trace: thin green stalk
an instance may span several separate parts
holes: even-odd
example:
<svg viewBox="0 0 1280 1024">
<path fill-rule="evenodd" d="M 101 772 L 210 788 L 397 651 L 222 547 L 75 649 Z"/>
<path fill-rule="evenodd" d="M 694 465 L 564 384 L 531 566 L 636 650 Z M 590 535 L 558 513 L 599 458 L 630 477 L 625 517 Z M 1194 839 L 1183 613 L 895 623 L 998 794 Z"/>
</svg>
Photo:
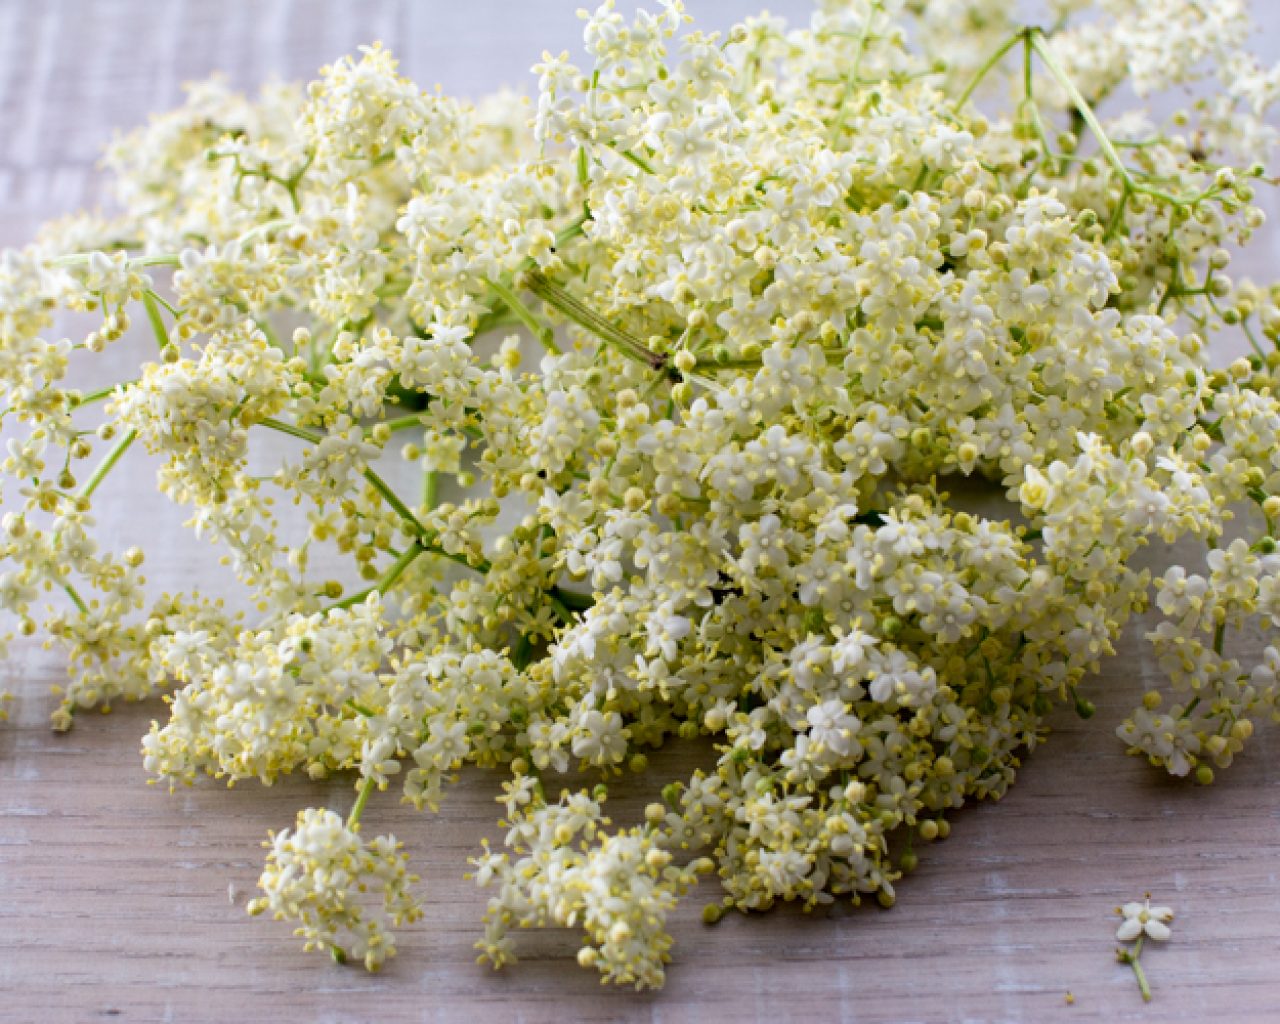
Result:
<svg viewBox="0 0 1280 1024">
<path fill-rule="evenodd" d="M 425 550 L 483 574 L 490 568 L 487 560 L 472 562 L 462 555 L 449 552 L 439 545 L 435 535 L 422 524 L 404 502 L 374 470 L 366 468 L 361 475 L 382 497 L 404 522 Z M 314 444 L 319 444 L 324 438 L 319 433 L 271 418 L 260 420 L 260 425 Z"/>
<path fill-rule="evenodd" d="M 1033 76 L 1033 50 L 1028 39 L 1024 41 L 1023 54 L 1024 104 L 1029 107 L 1033 125 L 1047 160 L 1052 160 L 1054 156 L 1046 130 L 1037 104 L 1034 99 Z"/>
<path fill-rule="evenodd" d="M 366 468 L 363 473 L 364 478 L 383 498 L 387 503 L 412 529 L 419 538 L 427 537 L 429 533 L 403 501 L 378 474 L 371 469 Z"/>
<path fill-rule="evenodd" d="M 376 426 L 367 429 L 365 433 L 372 433 L 378 426 L 385 427 L 393 433 L 423 425 L 422 413 L 414 413 L 384 421 Z"/>
<path fill-rule="evenodd" d="M 473 338 L 481 336 L 490 331 L 520 323 L 520 319 L 508 310 L 501 309 L 485 315 L 478 320 L 474 333 Z"/>
<path fill-rule="evenodd" d="M 763 364 L 762 355 L 748 358 L 732 358 L 722 361 L 717 361 L 714 357 L 698 358 L 696 365 L 697 370 L 709 371 L 760 368 Z M 824 355 L 829 362 L 839 362 L 848 356 L 848 351 L 843 349 L 824 349 Z"/>
<path fill-rule="evenodd" d="M 1240 320 L 1240 325 L 1242 330 L 1251 346 L 1257 354 L 1265 360 L 1266 357 L 1263 351 L 1263 347 L 1254 334 L 1248 323 L 1249 318 L 1246 316 Z"/>
<path fill-rule="evenodd" d="M 122 437 L 95 469 L 91 476 L 77 491 L 75 495 L 77 502 L 86 502 L 137 437 L 136 431 L 131 430 Z M 83 614 L 88 614 L 89 608 L 73 585 L 61 580 L 59 585 Z M 56 531 L 54 538 L 55 545 L 60 534 Z"/>
<path fill-rule="evenodd" d="M 581 594 L 556 585 L 550 592 L 557 600 L 567 608 L 577 610 L 586 610 L 594 606 L 594 599 L 589 595 Z"/>
<path fill-rule="evenodd" d="M 427 548 L 419 541 L 415 541 L 388 569 L 373 585 L 338 601 L 328 606 L 325 611 L 348 608 L 362 602 L 373 593 L 384 594 L 391 588 L 406 570 Z"/>
<path fill-rule="evenodd" d="M 370 795 L 377 784 L 372 777 L 367 777 L 363 781 L 355 802 L 349 814 L 347 821 L 348 828 L 353 830 L 358 826 Z"/>
<path fill-rule="evenodd" d="M 101 401 L 111 396 L 120 388 L 131 386 L 139 382 L 136 378 L 102 388 L 81 396 L 79 400 L 75 402 L 73 408 L 78 408 Z"/>
<path fill-rule="evenodd" d="M 492 312 L 480 318 L 473 335 L 477 337 L 493 329 L 514 322 L 522 322 L 512 307 L 508 306 L 515 320 L 499 312 Z M 555 247 L 557 251 L 570 241 L 583 235 L 585 223 L 590 219 L 590 211 L 586 211 L 571 222 L 556 235 Z M 533 257 L 527 257 L 517 268 L 516 275 L 536 269 L 537 265 Z M 509 290 L 512 275 L 505 275 L 500 283 Z"/>
<path fill-rule="evenodd" d="M 266 418 L 261 421 L 261 425 L 285 434 L 316 444 L 321 442 L 324 438 L 319 433 L 271 418 Z"/>
<path fill-rule="evenodd" d="M 829 140 L 833 145 L 838 139 L 843 123 L 844 111 L 858 78 L 861 64 L 865 55 L 870 36 L 870 29 L 879 6 L 876 5 L 868 9 L 866 18 L 862 24 L 856 46 L 856 52 L 849 72 L 844 81 L 841 94 L 832 123 L 829 128 Z"/>
<path fill-rule="evenodd" d="M 82 614 L 88 614 L 89 610 L 88 606 L 79 594 L 73 585 L 62 580 L 59 585 L 70 598 Z"/>
<path fill-rule="evenodd" d="M 180 310 L 176 308 L 161 295 L 153 291 L 151 294 L 157 303 L 172 316 L 176 319 L 180 318 L 181 314 Z"/>
<path fill-rule="evenodd" d="M 1043 32 L 1036 27 L 1022 30 L 1030 45 L 1040 57 L 1051 74 L 1068 95 L 1084 123 L 1088 126 L 1095 139 L 1104 158 L 1112 167 L 1130 192 L 1139 192 L 1176 205 L 1189 205 L 1205 198 L 1213 192 L 1213 187 L 1193 196 L 1176 196 L 1171 193 L 1138 182 L 1124 163 L 1091 107 L 1075 84 L 1058 63 L 1047 46 Z"/>
<path fill-rule="evenodd" d="M 267 317 L 264 316 L 259 318 L 255 318 L 254 322 L 259 329 L 267 339 L 269 344 L 274 348 L 282 352 L 285 351 L 284 345 Z"/>
<path fill-rule="evenodd" d="M 1247 340 L 1257 356 L 1265 361 L 1266 354 L 1254 335 L 1248 330 L 1246 321 L 1241 320 L 1241 326 L 1245 328 L 1244 332 Z M 1223 316 L 1222 311 L 1215 300 L 1211 291 L 1206 288 L 1205 296 L 1210 306 L 1219 317 Z"/>
<path fill-rule="evenodd" d="M 180 266 L 180 258 L 176 253 L 167 255 L 145 256 L 132 258 L 127 261 L 129 267 L 171 267 L 175 268 Z M 51 265 L 58 267 L 70 267 L 85 264 L 89 261 L 90 253 L 75 253 L 65 255 L 54 260 Z"/>
<path fill-rule="evenodd" d="M 77 502 L 84 502 L 89 498 L 136 438 L 136 431 L 132 430 L 122 437 L 96 468 L 88 480 L 79 488 L 74 496 Z M 89 609 L 86 603 L 72 584 L 64 580 L 59 582 L 60 588 L 66 593 L 82 614 L 88 614 Z M 55 545 L 60 534 L 55 531 L 54 539 Z"/>
<path fill-rule="evenodd" d="M 1125 959 L 1131 967 L 1135 975 L 1144 1002 L 1150 1002 L 1153 997 L 1145 974 L 1140 964 L 1140 957 L 1144 942 L 1144 936 L 1140 936 L 1131 951 L 1126 952 Z"/>
<path fill-rule="evenodd" d="M 959 111 L 971 97 L 978 86 L 1005 56 L 1026 37 L 1027 30 L 1022 30 L 1005 41 L 1001 46 L 978 70 L 953 105 L 952 110 Z"/>
<path fill-rule="evenodd" d="M 644 343 L 579 302 L 575 297 L 536 270 L 524 275 L 524 283 L 528 289 L 553 308 L 629 358 L 644 363 L 657 372 L 667 369 L 667 356 L 649 349 Z"/>
<path fill-rule="evenodd" d="M 562 602 L 553 589 L 546 592 L 547 596 L 548 602 L 564 624 L 570 624 L 574 622 L 574 616 L 571 610 Z"/>
<path fill-rule="evenodd" d="M 558 355 L 561 351 L 554 339 L 554 333 L 550 328 L 539 322 L 533 313 L 525 306 L 511 289 L 498 280 L 490 279 L 485 282 L 521 322 L 528 328 L 543 347 L 552 354 Z"/>
<path fill-rule="evenodd" d="M 1055 79 L 1068 95 L 1080 116 L 1093 134 L 1104 157 L 1125 182 L 1135 186 L 1127 167 L 1123 162 L 1089 104 L 1071 78 L 1063 70 L 1045 44 L 1043 34 L 1039 29 L 1031 28 L 1022 32 L 1029 44 L 1039 56 Z"/>
<path fill-rule="evenodd" d="M 761 358 L 732 358 L 721 361 L 711 358 L 700 358 L 697 363 L 697 368 L 708 371 L 744 369 L 754 369 L 763 366 Z"/>
<path fill-rule="evenodd" d="M 657 173 L 650 164 L 631 150 L 618 148 L 616 145 L 609 145 L 611 149 L 643 172 L 650 175 L 654 175 Z"/>
<path fill-rule="evenodd" d="M 236 240 L 239 244 L 244 245 L 254 240 L 259 233 L 264 235 L 280 227 L 288 225 L 290 221 L 283 218 L 278 218 L 252 227 L 240 235 Z"/>
<path fill-rule="evenodd" d="M 88 500 L 107 475 L 137 438 L 137 431 L 131 428 L 113 447 L 102 460 L 91 475 L 76 493 L 77 499 L 81 501 Z"/>
<path fill-rule="evenodd" d="M 145 311 L 160 351 L 164 352 L 172 343 L 160 310 L 155 293 L 148 289 L 143 292 L 142 300 Z"/>
<path fill-rule="evenodd" d="M 528 635 L 521 635 L 518 639 L 510 654 L 511 663 L 517 671 L 523 671 L 531 663 L 533 651 L 533 645 Z"/>
<path fill-rule="evenodd" d="M 557 250 L 571 240 L 583 236 L 585 223 L 590 219 L 589 211 L 580 215 L 556 235 L 556 246 Z M 530 259 L 525 261 L 530 265 L 521 269 L 531 269 L 534 262 Z"/>
</svg>

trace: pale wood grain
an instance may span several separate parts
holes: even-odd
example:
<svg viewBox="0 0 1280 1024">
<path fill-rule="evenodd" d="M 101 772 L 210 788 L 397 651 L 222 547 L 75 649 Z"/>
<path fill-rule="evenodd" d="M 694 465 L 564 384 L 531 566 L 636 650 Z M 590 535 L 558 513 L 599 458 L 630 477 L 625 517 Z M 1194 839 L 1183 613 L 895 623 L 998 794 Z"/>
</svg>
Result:
<svg viewBox="0 0 1280 1024">
<path fill-rule="evenodd" d="M 349 804 L 345 781 L 220 789 L 209 784 L 172 795 L 145 784 L 137 742 L 162 705 L 133 706 L 81 721 L 69 736 L 48 731 L 49 687 L 63 677 L 59 654 L 25 643 L 0 668 L 0 687 L 19 692 L 14 718 L 0 734 L 0 1020 L 247 1021 L 800 1021 L 1280 1021 L 1280 802 L 1277 730 L 1262 728 L 1245 756 L 1210 791 L 1172 782 L 1124 754 L 1112 732 L 1154 672 L 1133 629 L 1105 673 L 1088 687 L 1100 710 L 1088 723 L 1065 711 L 1004 802 L 959 813 L 951 839 L 926 849 L 895 910 L 835 908 L 808 916 L 790 909 L 704 928 L 697 913 L 715 889 L 707 882 L 677 915 L 675 961 L 665 991 L 640 995 L 605 989 L 571 962 L 577 944 L 567 932 L 521 935 L 522 963 L 497 976 L 472 962 L 484 897 L 461 878 L 481 836 L 495 834 L 494 778 L 471 772 L 451 793 L 439 817 L 419 815 L 383 797 L 367 818 L 408 842 L 431 897 L 428 919 L 402 935 L 402 954 L 377 978 L 299 953 L 285 926 L 249 920 L 243 907 L 261 864 L 260 840 L 309 803 Z M 126 127 L 178 100 L 179 82 L 219 67 L 247 87 L 272 73 L 297 78 L 360 42 L 381 37 L 404 57 L 408 73 L 470 94 L 516 81 L 548 42 L 573 43 L 575 0 L 521 3 L 264 0 L 211 3 L 178 0 L 10 1 L 0 3 L 0 243 L 20 243 L 40 221 L 95 198 L 92 161 L 112 127 Z M 182 514 L 155 496 L 147 461 L 131 457 L 101 491 L 100 530 L 114 547 L 147 537 L 152 585 L 232 592 L 211 553 L 181 531 Z M 1148 889 L 1178 909 L 1174 940 L 1144 957 L 1157 1001 L 1144 1007 L 1128 970 L 1112 961 L 1113 906 Z M 654 781 L 683 775 L 705 755 L 696 747 L 663 752 L 650 771 Z M 722 26 L 756 6 L 755 0 L 690 3 Z M 619 820 L 638 814 L 644 787 L 632 785 L 611 807 Z M 1270 235 L 1252 266 L 1263 272 L 1277 237 Z M 1259 2 L 1272 31 L 1280 12 Z M 806 4 L 773 4 L 789 16 Z"/>
</svg>

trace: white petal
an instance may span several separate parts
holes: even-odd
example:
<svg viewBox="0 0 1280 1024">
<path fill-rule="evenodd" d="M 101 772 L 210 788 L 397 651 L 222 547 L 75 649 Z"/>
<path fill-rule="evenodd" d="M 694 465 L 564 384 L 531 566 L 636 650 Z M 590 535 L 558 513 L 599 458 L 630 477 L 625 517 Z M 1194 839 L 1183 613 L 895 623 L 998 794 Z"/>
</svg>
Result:
<svg viewBox="0 0 1280 1024">
<path fill-rule="evenodd" d="M 1145 926 L 1146 934 L 1153 939 L 1159 941 L 1165 941 L 1170 937 L 1171 931 L 1168 926 L 1160 921 L 1152 919 L 1147 922 Z"/>
<path fill-rule="evenodd" d="M 1123 915 L 1127 918 L 1136 918 L 1145 908 L 1145 904 L 1136 901 L 1125 904 L 1121 909 Z"/>
<path fill-rule="evenodd" d="M 1127 918 L 1116 931 L 1116 938 L 1121 941 L 1129 941 L 1137 937 L 1142 931 L 1142 925 L 1136 917 Z"/>
</svg>

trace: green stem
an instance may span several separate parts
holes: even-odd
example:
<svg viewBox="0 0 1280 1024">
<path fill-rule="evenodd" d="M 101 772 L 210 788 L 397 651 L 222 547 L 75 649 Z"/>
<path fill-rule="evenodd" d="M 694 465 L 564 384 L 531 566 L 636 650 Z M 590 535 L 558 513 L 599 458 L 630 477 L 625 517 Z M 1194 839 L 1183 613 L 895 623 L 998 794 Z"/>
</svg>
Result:
<svg viewBox="0 0 1280 1024">
<path fill-rule="evenodd" d="M 88 606 L 72 584 L 62 581 L 59 585 L 70 598 L 82 614 L 88 614 L 89 610 Z"/>
<path fill-rule="evenodd" d="M 573 613 L 559 598 L 554 590 L 547 591 L 547 598 L 548 602 L 564 624 L 570 624 L 575 621 Z"/>
<path fill-rule="evenodd" d="M 439 473 L 435 471 L 427 471 L 424 475 L 423 482 L 422 503 L 424 507 L 429 510 L 435 507 L 438 502 L 439 486 Z"/>
<path fill-rule="evenodd" d="M 1122 193 L 1113 211 L 1103 236 L 1103 241 L 1107 242 L 1114 238 L 1124 221 L 1124 213 L 1132 193 L 1128 180 L 1122 182 Z M 1164 296 L 1167 300 L 1168 294 Z"/>
<path fill-rule="evenodd" d="M 1241 319 L 1240 323 L 1244 330 L 1247 339 L 1257 356 L 1265 361 L 1266 354 L 1253 335 L 1248 329 L 1245 321 Z M 1205 297 L 1210 307 L 1219 317 L 1223 317 L 1223 312 L 1215 300 L 1212 293 L 1208 288 L 1208 284 L 1206 284 Z"/>
<path fill-rule="evenodd" d="M 635 166 L 643 172 L 650 175 L 654 175 L 657 173 L 650 164 L 632 151 L 627 149 L 622 149 L 614 145 L 610 144 L 609 148 Z"/>
<path fill-rule="evenodd" d="M 594 599 L 589 595 L 581 594 L 556 585 L 549 593 L 560 603 L 567 608 L 578 610 L 587 610 L 594 606 Z"/>
<path fill-rule="evenodd" d="M 1027 28 L 1022 33 L 1055 79 L 1068 95 L 1084 123 L 1088 126 L 1095 138 L 1105 160 L 1110 164 L 1129 191 L 1142 193 L 1175 205 L 1185 205 L 1197 202 L 1211 193 L 1212 188 L 1192 196 L 1176 196 L 1171 193 L 1137 182 L 1119 155 L 1088 102 L 1075 84 L 1058 63 L 1047 46 L 1043 32 L 1037 28 Z"/>
<path fill-rule="evenodd" d="M 1258 355 L 1265 360 L 1266 356 L 1260 343 L 1249 326 L 1248 317 L 1246 316 L 1240 320 L 1240 326 L 1251 346 Z"/>
<path fill-rule="evenodd" d="M 718 361 L 713 358 L 700 358 L 697 363 L 697 368 L 705 371 L 748 369 L 756 369 L 763 365 L 761 357 L 752 358 L 732 358 L 722 361 Z"/>
<path fill-rule="evenodd" d="M 159 349 L 163 352 L 170 347 L 171 341 L 168 331 L 164 323 L 155 293 L 148 289 L 143 292 L 142 300 L 144 308 L 157 342 Z"/>
<path fill-rule="evenodd" d="M 1033 52 L 1030 42 L 1025 40 L 1023 51 L 1024 104 L 1028 107 L 1034 128 L 1045 156 L 1047 160 L 1052 160 L 1054 156 L 1048 136 L 1039 109 L 1034 97 L 1033 76 Z"/>
<path fill-rule="evenodd" d="M 1001 46 L 978 70 L 953 105 L 953 110 L 959 111 L 971 97 L 978 86 L 1003 58 L 1027 36 L 1027 30 L 1022 30 L 1004 42 Z"/>
<path fill-rule="evenodd" d="M 532 312 L 520 300 L 511 289 L 499 281 L 491 279 L 485 282 L 488 286 L 529 330 L 544 348 L 552 354 L 558 355 L 561 351 L 554 340 L 554 333 L 550 328 L 539 322 Z"/>
<path fill-rule="evenodd" d="M 533 647 L 532 642 L 527 635 L 520 635 L 515 646 L 511 651 L 510 656 L 511 663 L 517 671 L 523 671 L 530 663 L 532 659 Z"/>
<path fill-rule="evenodd" d="M 732 358 L 720 361 L 712 357 L 698 358 L 695 369 L 705 371 L 748 369 L 753 369 L 763 367 L 763 356 L 757 356 L 749 358 Z M 824 349 L 823 353 L 828 362 L 838 363 L 847 357 L 849 353 L 844 349 Z"/>
<path fill-rule="evenodd" d="M 829 140 L 833 145 L 838 139 L 843 123 L 843 116 L 845 108 L 857 82 L 861 64 L 865 55 L 875 14 L 880 9 L 877 4 L 868 8 L 866 17 L 861 27 L 856 46 L 856 52 L 849 72 L 844 81 L 841 94 L 829 132 Z"/>
<path fill-rule="evenodd" d="M 137 430 L 131 429 L 124 435 L 120 439 L 107 454 L 95 469 L 90 477 L 76 493 L 77 499 L 83 501 L 88 499 L 119 460 L 137 438 Z"/>
<path fill-rule="evenodd" d="M 1080 116 L 1093 134 L 1105 159 L 1130 187 L 1135 185 L 1126 166 L 1121 159 L 1091 107 L 1071 78 L 1064 71 L 1047 47 L 1043 34 L 1039 29 L 1031 28 L 1023 31 L 1027 41 L 1039 56 L 1055 79 L 1068 95 Z"/>
<path fill-rule="evenodd" d="M 362 602 L 373 593 L 385 594 L 416 559 L 428 549 L 419 541 L 415 541 L 389 568 L 373 585 L 338 601 L 328 606 L 324 611 L 349 608 Z"/>
<path fill-rule="evenodd" d="M 271 418 L 266 418 L 261 421 L 261 425 L 285 434 L 316 444 L 320 443 L 324 439 L 319 433 Z"/>
<path fill-rule="evenodd" d="M 89 478 L 75 494 L 76 502 L 85 502 L 89 498 L 136 438 L 136 431 L 130 430 L 108 453 Z M 77 607 L 82 614 L 88 614 L 89 609 L 86 603 L 72 584 L 64 580 L 59 581 L 59 585 Z M 55 532 L 54 539 L 55 545 L 59 534 Z"/>
<path fill-rule="evenodd" d="M 365 479 L 383 498 L 387 503 L 405 522 L 420 539 L 426 537 L 429 533 L 404 502 L 390 487 L 382 478 L 371 469 L 366 468 L 363 473 Z"/>
<path fill-rule="evenodd" d="M 385 421 L 377 426 L 384 426 L 393 433 L 423 425 L 423 413 L 414 413 Z M 376 427 L 367 429 L 366 433 L 371 433 Z"/>
<path fill-rule="evenodd" d="M 1134 973 L 1144 1002 L 1150 1002 L 1153 997 L 1145 973 L 1140 964 L 1140 957 L 1145 937 L 1140 936 L 1134 945 L 1133 950 L 1126 954 L 1126 958 Z"/>
<path fill-rule="evenodd" d="M 590 219 L 590 212 L 585 212 L 556 234 L 556 250 L 574 239 L 583 236 L 585 223 Z M 534 264 L 531 258 L 525 261 L 529 265 L 521 269 L 531 269 Z"/>
<path fill-rule="evenodd" d="M 99 389 L 81 397 L 72 408 L 79 408 L 105 399 L 113 395 L 118 389 L 131 386 L 138 383 L 137 378 L 115 384 Z"/>
<path fill-rule="evenodd" d="M 269 344 L 274 348 L 282 352 L 285 352 L 285 347 L 271 323 L 268 317 L 264 316 L 254 318 L 254 322 L 259 329 L 267 339 Z"/>
<path fill-rule="evenodd" d="M 377 473 L 368 467 L 361 475 L 375 489 L 404 522 L 419 543 L 425 550 L 482 574 L 489 570 L 489 561 L 482 559 L 474 563 L 462 555 L 449 552 L 439 545 L 434 534 L 422 524 L 403 501 Z M 318 445 L 323 440 L 323 436 L 313 431 L 271 418 L 264 418 L 259 425 Z"/>
<path fill-rule="evenodd" d="M 369 797 L 376 785 L 375 781 L 371 776 L 363 780 L 355 802 L 349 814 L 347 821 L 348 828 L 354 830 L 358 825 L 368 801 Z"/>
<path fill-rule="evenodd" d="M 590 219 L 590 212 L 586 211 L 556 234 L 555 248 L 557 252 L 570 241 L 583 235 L 585 223 Z M 479 319 L 474 334 L 478 337 L 488 331 L 512 322 L 509 318 L 498 313 L 492 312 Z M 528 257 L 520 264 L 515 273 L 519 274 L 536 269 L 537 265 L 533 257 Z M 510 290 L 509 282 L 512 276 L 508 275 L 503 278 L 502 284 Z M 515 322 L 520 322 L 518 315 Z"/>
<path fill-rule="evenodd" d="M 535 270 L 524 275 L 526 285 L 530 291 L 567 318 L 585 329 L 629 358 L 644 363 L 657 372 L 667 369 L 667 356 L 649 349 L 644 343 L 579 302 L 575 297 Z"/>
</svg>

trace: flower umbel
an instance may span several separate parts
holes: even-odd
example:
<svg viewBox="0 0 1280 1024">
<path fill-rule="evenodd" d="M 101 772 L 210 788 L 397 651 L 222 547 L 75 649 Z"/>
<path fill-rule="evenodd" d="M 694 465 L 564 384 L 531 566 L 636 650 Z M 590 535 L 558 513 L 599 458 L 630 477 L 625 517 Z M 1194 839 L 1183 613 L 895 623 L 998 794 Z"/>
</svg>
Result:
<svg viewBox="0 0 1280 1024">
<path fill-rule="evenodd" d="M 397 951 L 390 927 L 410 923 L 422 915 L 420 906 L 410 887 L 419 879 L 407 872 L 407 858 L 393 836 L 379 836 L 368 843 L 334 811 L 312 808 L 300 811 L 294 828 L 272 835 L 266 867 L 258 883 L 266 894 L 249 902 L 248 909 L 254 915 L 269 911 L 278 919 L 297 920 L 296 934 L 305 939 L 305 948 L 329 951 L 340 963 L 352 957 L 363 962 L 368 970 L 376 970 Z"/>
</svg>

